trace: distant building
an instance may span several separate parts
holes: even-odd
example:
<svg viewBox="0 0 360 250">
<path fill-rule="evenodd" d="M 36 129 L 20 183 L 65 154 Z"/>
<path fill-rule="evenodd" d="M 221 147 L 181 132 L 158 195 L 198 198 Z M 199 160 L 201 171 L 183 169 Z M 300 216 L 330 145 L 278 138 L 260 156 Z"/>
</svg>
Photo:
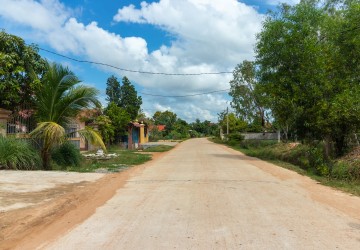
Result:
<svg viewBox="0 0 360 250">
<path fill-rule="evenodd" d="M 147 124 L 142 122 L 130 122 L 128 125 L 128 149 L 135 149 L 142 145 L 140 144 L 147 143 L 149 140 L 149 133 Z"/>
</svg>

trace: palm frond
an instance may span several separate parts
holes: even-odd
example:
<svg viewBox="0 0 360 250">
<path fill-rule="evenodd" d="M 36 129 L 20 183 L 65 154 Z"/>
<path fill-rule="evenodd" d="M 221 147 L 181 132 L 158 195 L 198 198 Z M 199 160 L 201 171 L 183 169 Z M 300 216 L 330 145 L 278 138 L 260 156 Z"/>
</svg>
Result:
<svg viewBox="0 0 360 250">
<path fill-rule="evenodd" d="M 59 122 L 60 124 L 72 118 L 77 116 L 81 110 L 92 107 L 98 107 L 102 106 L 95 96 L 99 93 L 97 89 L 85 86 L 80 85 L 75 88 L 70 89 L 63 97 L 59 103 L 57 108 L 60 112 L 59 113 Z"/>
<path fill-rule="evenodd" d="M 58 106 L 62 99 L 66 96 L 68 91 L 81 81 L 69 70 L 69 69 L 58 64 L 52 63 L 54 64 L 47 63 L 47 71 L 42 80 L 44 84 L 42 89 L 38 92 L 36 96 L 37 98 L 35 102 L 37 109 L 37 116 L 39 121 L 52 121 L 57 122 L 61 116 L 61 111 Z"/>
<path fill-rule="evenodd" d="M 65 129 L 60 125 L 54 122 L 42 122 L 37 125 L 37 126 L 30 134 L 31 137 L 36 138 L 42 139 L 46 141 L 51 141 L 51 144 L 61 144 L 65 139 Z"/>
<path fill-rule="evenodd" d="M 81 137 L 86 139 L 92 144 L 96 146 L 100 146 L 104 151 L 106 151 L 106 147 L 104 143 L 100 134 L 92 128 L 90 127 L 85 127 L 85 129 L 79 130 L 78 133 L 79 133 Z"/>
</svg>

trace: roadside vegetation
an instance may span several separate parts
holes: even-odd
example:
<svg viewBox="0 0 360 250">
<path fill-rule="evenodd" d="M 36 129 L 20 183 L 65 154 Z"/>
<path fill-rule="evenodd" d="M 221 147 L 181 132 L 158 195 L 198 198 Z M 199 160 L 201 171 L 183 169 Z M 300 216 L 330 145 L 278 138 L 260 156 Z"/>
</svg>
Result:
<svg viewBox="0 0 360 250">
<path fill-rule="evenodd" d="M 82 155 L 79 156 L 80 161 L 77 165 L 75 164 L 54 164 L 53 169 L 56 170 L 66 171 L 83 172 L 118 172 L 128 168 L 135 165 L 140 165 L 152 159 L 151 154 L 142 154 L 136 151 L 132 150 L 128 150 L 117 147 L 111 147 L 108 149 L 108 153 L 117 155 L 116 157 L 109 159 L 96 159 L 86 158 Z"/>
<path fill-rule="evenodd" d="M 31 144 L 24 140 L 19 140 L 17 139 L 4 137 L 0 136 L 0 169 L 30 170 L 37 169 L 41 164 L 41 160 L 40 156 L 38 152 Z"/>
<path fill-rule="evenodd" d="M 165 152 L 170 150 L 175 147 L 171 146 L 165 145 L 159 145 L 157 146 L 149 147 L 143 150 L 143 152 Z"/>
</svg>

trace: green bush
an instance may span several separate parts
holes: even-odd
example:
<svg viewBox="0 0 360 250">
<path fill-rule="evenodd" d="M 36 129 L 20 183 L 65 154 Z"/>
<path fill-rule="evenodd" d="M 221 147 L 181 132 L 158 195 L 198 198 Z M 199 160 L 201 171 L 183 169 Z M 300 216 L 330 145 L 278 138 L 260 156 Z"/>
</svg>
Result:
<svg viewBox="0 0 360 250">
<path fill-rule="evenodd" d="M 227 144 L 233 146 L 239 146 L 241 141 L 245 140 L 244 139 L 244 136 L 239 133 L 231 133 L 228 135 L 228 139 Z"/>
<path fill-rule="evenodd" d="M 360 181 L 360 164 L 359 162 L 351 164 L 352 163 L 341 161 L 335 163 L 332 169 L 331 174 L 331 178 L 333 178 L 339 180 L 356 181 Z"/>
<path fill-rule="evenodd" d="M 73 143 L 69 142 L 66 142 L 56 147 L 52 150 L 51 157 L 52 159 L 57 165 L 65 167 L 66 166 L 79 166 L 81 161 L 82 156 L 81 155 L 79 150 Z"/>
<path fill-rule="evenodd" d="M 242 140 L 240 144 L 240 147 L 247 149 L 252 148 L 261 148 L 278 144 L 279 143 L 275 140 Z"/>
<path fill-rule="evenodd" d="M 41 159 L 39 153 L 31 144 L 24 140 L 0 136 L 0 168 L 20 170 L 31 170 L 39 168 L 41 165 Z"/>
</svg>

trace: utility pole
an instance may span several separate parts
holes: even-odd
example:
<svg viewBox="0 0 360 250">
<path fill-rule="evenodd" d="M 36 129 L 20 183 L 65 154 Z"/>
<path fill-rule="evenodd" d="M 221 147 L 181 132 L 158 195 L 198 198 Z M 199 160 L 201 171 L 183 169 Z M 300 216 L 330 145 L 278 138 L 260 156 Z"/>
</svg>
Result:
<svg viewBox="0 0 360 250">
<path fill-rule="evenodd" d="M 229 135 L 229 119 L 228 114 L 229 116 L 228 111 L 228 106 L 227 108 L 227 135 Z"/>
</svg>

